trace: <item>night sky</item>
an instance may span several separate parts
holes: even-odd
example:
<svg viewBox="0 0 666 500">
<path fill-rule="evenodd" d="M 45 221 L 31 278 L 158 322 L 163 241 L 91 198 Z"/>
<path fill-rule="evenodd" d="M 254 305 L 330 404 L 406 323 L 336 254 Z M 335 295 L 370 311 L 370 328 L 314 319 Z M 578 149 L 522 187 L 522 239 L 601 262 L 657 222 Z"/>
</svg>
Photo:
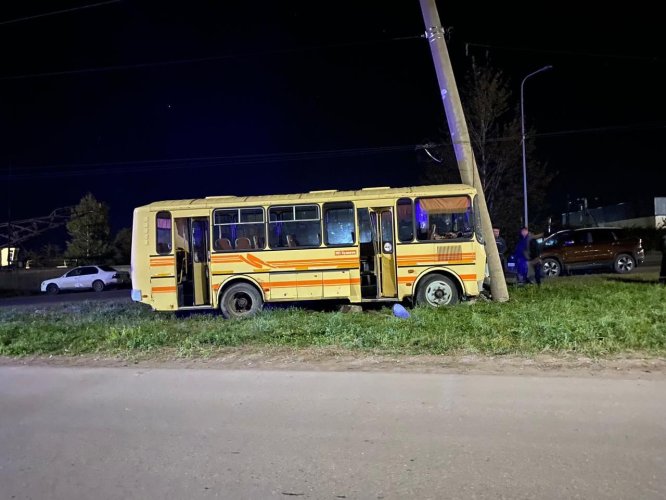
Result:
<svg viewBox="0 0 666 500">
<path fill-rule="evenodd" d="M 132 208 L 154 201 L 228 194 L 243 195 L 299 192 L 309 190 L 412 185 L 418 183 L 417 145 L 444 139 L 445 121 L 432 61 L 418 1 L 254 2 L 150 2 L 124 1 L 18 22 L 3 22 L 96 2 L 52 0 L 48 2 L 18 2 L 0 11 L 0 41 L 4 49 L 0 77 L 0 221 L 46 215 L 53 209 L 77 203 L 88 190 L 110 206 L 113 231 L 131 225 Z M 536 154 L 557 176 L 545 196 L 557 215 L 569 197 L 587 196 L 591 205 L 666 195 L 666 109 L 661 16 L 649 11 L 581 11 L 579 4 L 553 3 L 545 9 L 509 7 L 504 2 L 490 9 L 474 2 L 438 3 L 443 26 L 451 28 L 448 46 L 458 78 L 472 56 L 488 56 L 511 77 L 517 105 L 521 78 L 548 63 L 555 69 L 529 79 L 525 86 L 525 111 L 528 124 L 537 128 Z"/>
</svg>

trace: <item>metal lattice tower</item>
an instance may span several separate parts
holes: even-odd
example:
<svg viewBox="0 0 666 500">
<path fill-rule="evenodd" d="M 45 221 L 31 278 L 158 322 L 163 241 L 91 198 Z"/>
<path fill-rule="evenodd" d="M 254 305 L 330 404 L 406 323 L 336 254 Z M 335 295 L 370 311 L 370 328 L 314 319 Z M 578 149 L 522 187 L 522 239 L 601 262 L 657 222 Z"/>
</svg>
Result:
<svg viewBox="0 0 666 500">
<path fill-rule="evenodd" d="M 70 219 L 72 214 L 73 206 L 54 209 L 48 216 L 46 216 L 4 223 L 0 224 L 0 247 L 8 247 L 15 246 L 47 231 L 65 225 Z"/>
</svg>

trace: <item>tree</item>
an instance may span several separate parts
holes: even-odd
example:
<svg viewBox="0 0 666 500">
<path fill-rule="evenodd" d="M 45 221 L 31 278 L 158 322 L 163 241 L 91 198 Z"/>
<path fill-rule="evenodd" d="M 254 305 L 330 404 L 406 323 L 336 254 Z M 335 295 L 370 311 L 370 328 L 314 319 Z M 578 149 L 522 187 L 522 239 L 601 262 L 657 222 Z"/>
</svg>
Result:
<svg viewBox="0 0 666 500">
<path fill-rule="evenodd" d="M 132 233 L 131 228 L 122 228 L 117 233 L 113 243 L 114 251 L 114 264 L 128 264 L 131 259 L 131 245 Z"/>
<path fill-rule="evenodd" d="M 78 259 L 80 263 L 102 262 L 109 257 L 112 249 L 109 242 L 110 236 L 110 230 L 108 220 L 108 206 L 96 200 L 92 194 L 88 193 L 83 197 L 78 205 L 73 210 L 71 218 L 67 225 L 67 230 L 71 239 L 67 242 L 66 257 Z"/>
<path fill-rule="evenodd" d="M 513 99 L 509 81 L 502 72 L 487 64 L 479 65 L 474 63 L 463 80 L 461 96 L 476 161 L 490 215 L 494 225 L 505 229 L 510 228 L 516 229 L 521 225 L 523 205 L 521 135 L 519 109 L 512 104 Z M 449 140 L 445 144 L 429 149 L 440 162 L 428 157 L 421 181 L 429 184 L 459 182 L 454 154 Z M 544 191 L 554 176 L 546 173 L 545 166 L 530 158 L 528 173 L 528 199 L 533 215 L 531 219 L 538 221 L 538 217 L 544 215 Z M 527 156 L 533 156 L 535 147 L 532 140 L 527 143 Z"/>
</svg>

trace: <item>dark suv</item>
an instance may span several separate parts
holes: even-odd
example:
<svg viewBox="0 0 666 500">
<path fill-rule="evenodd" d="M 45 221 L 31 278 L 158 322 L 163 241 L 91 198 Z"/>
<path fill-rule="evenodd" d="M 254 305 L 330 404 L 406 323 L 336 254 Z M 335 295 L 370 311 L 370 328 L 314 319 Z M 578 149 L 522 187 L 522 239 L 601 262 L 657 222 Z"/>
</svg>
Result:
<svg viewBox="0 0 666 500">
<path fill-rule="evenodd" d="M 558 276 L 564 272 L 568 272 L 579 269 L 588 269 L 608 267 L 619 273 L 626 273 L 630 272 L 644 261 L 644 251 L 640 238 L 627 236 L 622 228 L 582 228 L 571 230 L 563 230 L 549 236 L 543 240 L 541 254 L 543 275 L 549 277 Z"/>
</svg>

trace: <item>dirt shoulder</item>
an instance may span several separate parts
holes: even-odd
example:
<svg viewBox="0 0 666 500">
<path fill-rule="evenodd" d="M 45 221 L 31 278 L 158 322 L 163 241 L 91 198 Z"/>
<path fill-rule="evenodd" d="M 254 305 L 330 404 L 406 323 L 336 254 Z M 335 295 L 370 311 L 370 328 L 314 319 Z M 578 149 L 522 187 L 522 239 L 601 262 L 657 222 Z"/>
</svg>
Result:
<svg viewBox="0 0 666 500">
<path fill-rule="evenodd" d="M 643 357 L 636 355 L 603 359 L 593 359 L 584 357 L 541 355 L 530 357 L 462 355 L 384 355 L 327 349 L 303 349 L 299 350 L 283 349 L 234 348 L 218 350 L 199 357 L 181 357 L 174 351 L 167 350 L 128 357 L 108 357 L 93 355 L 71 356 L 33 356 L 16 358 L 0 357 L 0 366 L 25 365 L 40 366 L 96 367 L 172 368 L 195 369 L 329 371 L 392 372 L 467 374 L 500 374 L 517 376 L 594 377 L 644 379 L 666 379 L 666 358 Z"/>
</svg>

